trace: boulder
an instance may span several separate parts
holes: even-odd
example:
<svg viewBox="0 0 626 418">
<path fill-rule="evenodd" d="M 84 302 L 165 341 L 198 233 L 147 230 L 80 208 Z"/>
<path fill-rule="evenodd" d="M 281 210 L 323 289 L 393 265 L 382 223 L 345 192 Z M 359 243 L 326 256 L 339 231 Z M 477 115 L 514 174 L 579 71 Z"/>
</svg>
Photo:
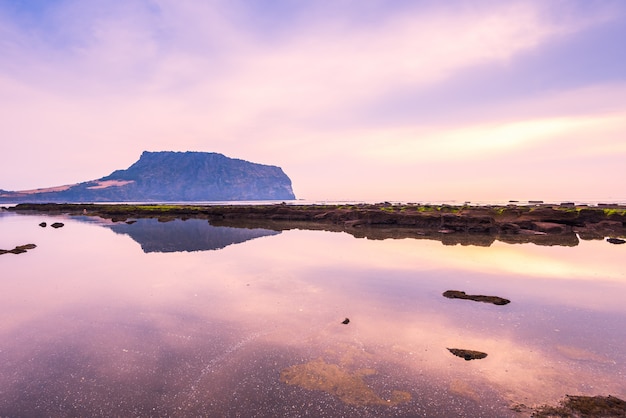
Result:
<svg viewBox="0 0 626 418">
<path fill-rule="evenodd" d="M 487 357 L 487 353 L 482 352 L 473 350 L 463 349 L 451 348 L 447 349 L 454 355 L 462 358 L 467 361 L 478 359 L 482 359 Z"/>
</svg>

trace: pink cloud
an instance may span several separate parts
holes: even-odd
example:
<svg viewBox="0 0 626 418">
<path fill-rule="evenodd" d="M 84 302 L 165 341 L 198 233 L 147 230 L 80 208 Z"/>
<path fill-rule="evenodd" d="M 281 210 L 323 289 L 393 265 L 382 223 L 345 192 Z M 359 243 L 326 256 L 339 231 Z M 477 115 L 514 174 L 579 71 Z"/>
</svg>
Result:
<svg viewBox="0 0 626 418">
<path fill-rule="evenodd" d="M 347 14 L 298 16 L 298 26 L 286 24 L 285 37 L 266 37 L 241 24 L 251 17 L 242 4 L 159 1 L 153 10 L 138 2 L 90 7 L 74 1 L 63 3 L 49 19 L 59 26 L 54 42 L 44 39 L 42 33 L 24 31 L 10 21 L 4 27 L 0 81 L 3 147 L 0 157 L 0 189 L 21 189 L 51 186 L 96 178 L 132 164 L 142 150 L 206 150 L 283 167 L 292 178 L 297 195 L 309 198 L 413 200 L 421 196 L 443 199 L 463 195 L 469 198 L 496 198 L 509 183 L 512 193 L 530 193 L 537 180 L 524 181 L 501 174 L 495 179 L 474 169 L 477 160 L 487 165 L 491 159 L 516 163 L 538 151 L 564 149 L 554 164 L 567 167 L 569 158 L 600 158 L 623 153 L 619 118 L 626 112 L 622 83 L 546 93 L 493 106 L 482 103 L 479 96 L 463 122 L 374 124 L 359 112 L 364 102 L 374 108 L 381 97 L 406 89 L 433 88 L 477 65 L 505 69 L 512 59 L 606 22 L 611 9 L 600 9 L 594 14 L 553 13 L 540 2 L 521 2 L 454 9 L 439 8 L 393 12 L 367 23 L 351 21 Z M 585 143 L 586 137 L 596 137 L 593 147 Z M 27 166 L 29 174 L 13 175 Z"/>
</svg>

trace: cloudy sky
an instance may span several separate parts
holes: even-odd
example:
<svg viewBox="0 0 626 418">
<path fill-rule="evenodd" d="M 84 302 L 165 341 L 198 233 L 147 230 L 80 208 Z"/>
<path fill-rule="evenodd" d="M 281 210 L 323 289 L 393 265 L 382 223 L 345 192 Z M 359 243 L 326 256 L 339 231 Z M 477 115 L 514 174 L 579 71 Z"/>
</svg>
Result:
<svg viewBox="0 0 626 418">
<path fill-rule="evenodd" d="M 136 162 L 143 150 L 207 151 L 280 167 L 291 177 L 297 197 L 308 199 L 400 200 L 405 201 L 525 199 L 562 200 L 626 200 L 623 183 L 626 161 L 626 3 L 622 0 L 453 1 L 415 0 L 311 0 L 205 0 L 0 0 L 0 189 L 19 190 L 67 184 L 98 178 Z"/>
</svg>

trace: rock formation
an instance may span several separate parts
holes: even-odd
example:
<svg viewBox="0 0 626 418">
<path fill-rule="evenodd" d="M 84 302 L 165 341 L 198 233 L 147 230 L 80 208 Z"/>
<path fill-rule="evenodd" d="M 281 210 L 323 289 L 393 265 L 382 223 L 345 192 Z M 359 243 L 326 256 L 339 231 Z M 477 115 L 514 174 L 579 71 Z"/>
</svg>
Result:
<svg viewBox="0 0 626 418">
<path fill-rule="evenodd" d="M 0 202 L 126 202 L 130 201 L 161 202 L 269 200 L 295 200 L 291 185 L 291 181 L 279 167 L 253 163 L 238 159 L 233 159 L 217 153 L 191 152 L 144 152 L 138 161 L 125 170 L 118 170 L 102 178 L 72 185 L 18 192 L 0 191 Z"/>
</svg>

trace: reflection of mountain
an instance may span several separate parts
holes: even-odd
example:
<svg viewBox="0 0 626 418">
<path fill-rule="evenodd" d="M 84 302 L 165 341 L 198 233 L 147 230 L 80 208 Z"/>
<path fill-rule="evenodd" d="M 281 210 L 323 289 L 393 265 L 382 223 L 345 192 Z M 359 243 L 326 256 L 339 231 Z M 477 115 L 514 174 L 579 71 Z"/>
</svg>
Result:
<svg viewBox="0 0 626 418">
<path fill-rule="evenodd" d="M 170 222 L 160 222 L 156 219 L 138 219 L 134 224 L 118 223 L 107 226 L 115 232 L 128 235 L 140 244 L 144 252 L 172 252 L 216 250 L 230 245 L 244 242 L 259 237 L 279 234 L 280 232 L 258 228 L 252 229 L 229 227 L 216 227 L 209 224 L 206 220 L 192 219 L 184 221 L 177 219 Z"/>
</svg>

